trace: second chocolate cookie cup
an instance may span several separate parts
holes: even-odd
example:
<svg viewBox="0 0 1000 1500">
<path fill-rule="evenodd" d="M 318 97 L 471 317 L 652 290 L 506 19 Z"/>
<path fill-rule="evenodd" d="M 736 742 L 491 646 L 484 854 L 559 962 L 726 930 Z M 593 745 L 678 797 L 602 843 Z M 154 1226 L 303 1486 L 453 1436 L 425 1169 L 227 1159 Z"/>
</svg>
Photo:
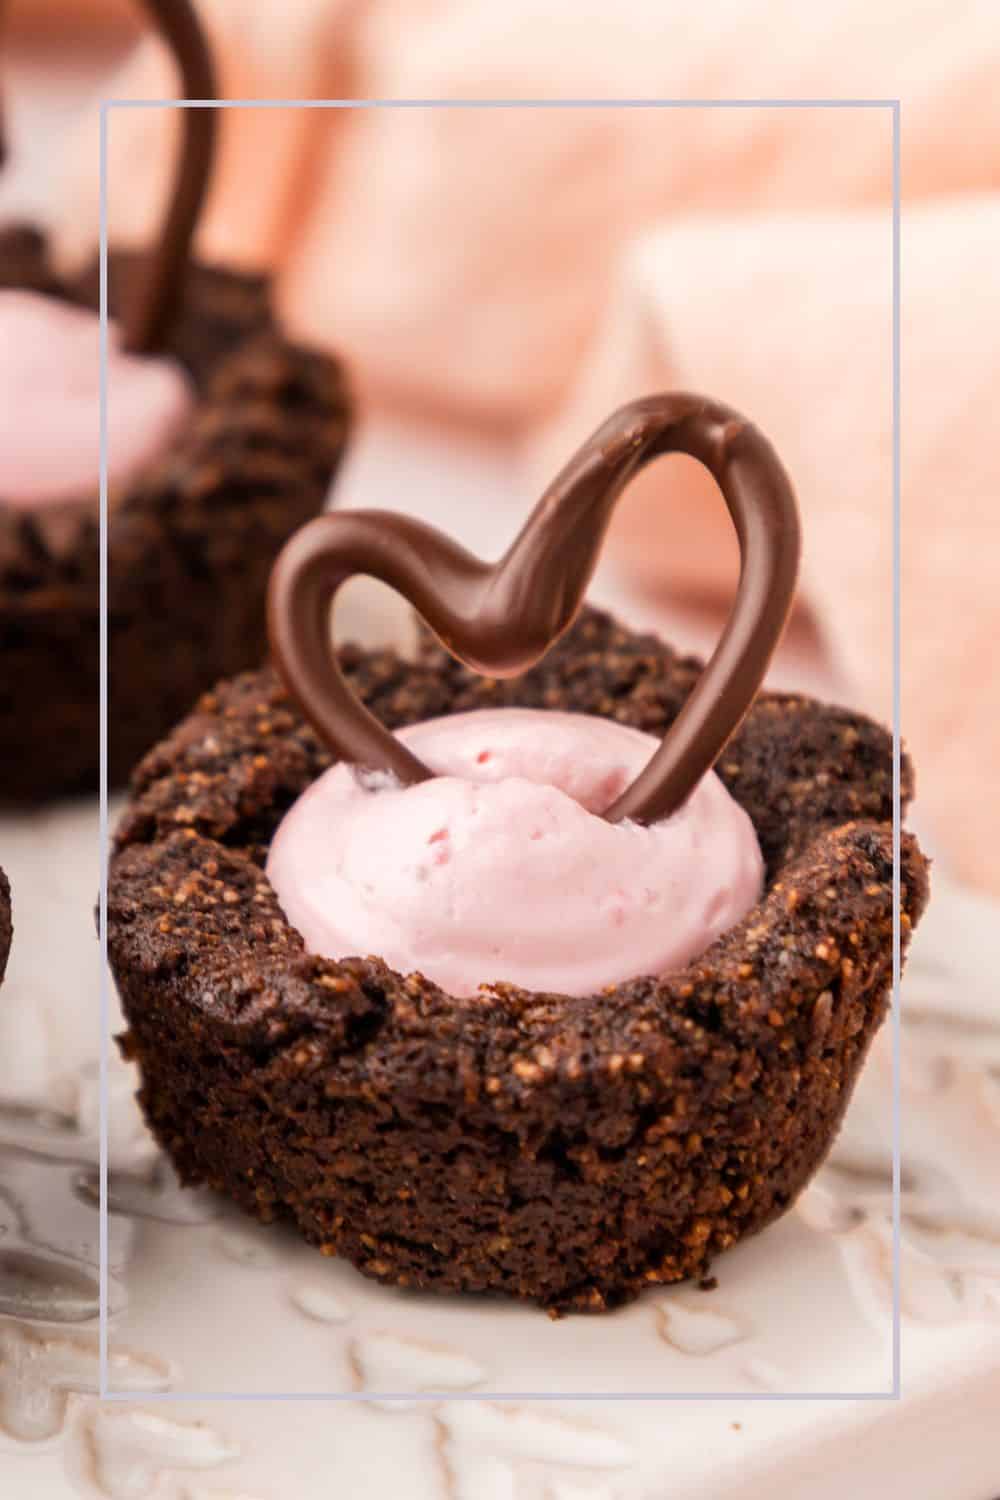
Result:
<svg viewBox="0 0 1000 1500">
<path fill-rule="evenodd" d="M 334 358 L 289 342 L 274 319 L 266 279 L 195 263 L 186 272 L 182 303 L 166 348 L 186 369 L 196 390 L 195 412 L 167 450 L 150 463 L 110 503 L 108 534 L 108 652 L 109 780 L 123 782 L 138 759 L 213 680 L 258 662 L 266 650 L 263 604 L 270 567 L 286 538 L 320 509 L 346 446 L 351 408 L 342 369 Z M 23 801 L 98 789 L 100 642 L 98 496 L 89 497 L 29 511 L 0 502 L 0 650 L 5 664 L 0 693 L 0 778 L 3 800 Z M 0 236 L 0 286 L 26 288 L 96 307 L 97 274 L 64 284 L 49 269 L 42 237 L 23 229 Z M 112 313 L 138 264 L 137 257 L 112 255 L 110 266 Z"/>
</svg>

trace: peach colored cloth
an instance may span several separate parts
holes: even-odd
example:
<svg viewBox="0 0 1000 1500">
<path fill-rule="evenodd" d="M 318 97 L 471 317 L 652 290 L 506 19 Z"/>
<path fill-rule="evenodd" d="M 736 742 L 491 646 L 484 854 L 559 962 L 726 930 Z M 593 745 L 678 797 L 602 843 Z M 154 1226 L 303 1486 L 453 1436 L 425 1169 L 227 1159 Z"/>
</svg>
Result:
<svg viewBox="0 0 1000 1500">
<path fill-rule="evenodd" d="M 247 112 L 226 118 L 222 167 L 202 236 L 203 248 L 284 265 L 284 309 L 296 328 L 335 343 L 353 357 L 369 389 L 385 400 L 508 424 L 534 420 L 564 394 L 592 337 L 618 252 L 634 231 L 677 212 L 758 213 L 888 201 L 890 117 L 885 110 L 397 111 Z M 267 8 L 241 0 L 201 0 L 221 65 L 221 86 L 230 96 L 424 98 L 903 96 L 904 178 L 909 198 L 994 184 L 1000 140 L 1000 21 L 995 0 L 846 0 L 835 6 L 804 6 L 800 0 L 724 0 L 682 8 L 649 0 L 503 0 L 299 0 Z M 133 238 L 149 230 L 149 197 L 165 178 L 169 132 L 159 111 L 115 118 L 111 151 L 111 232 Z M 173 79 L 158 43 L 147 41 L 113 84 L 116 95 L 156 97 L 173 92 Z M 81 139 L 74 177 L 92 181 L 97 139 L 93 120 Z M 73 205 L 74 237 L 96 233 L 97 197 Z"/>
<path fill-rule="evenodd" d="M 800 488 L 808 547 L 802 594 L 861 705 L 887 716 L 890 656 L 890 114 L 885 110 L 746 109 L 325 112 L 226 118 L 223 160 L 200 240 L 204 251 L 277 268 L 281 306 L 294 331 L 344 349 L 369 402 L 518 434 L 540 476 L 609 404 L 664 382 L 700 386 L 748 411 L 777 441 Z M 504 0 L 301 0 L 278 9 L 236 0 L 203 0 L 227 90 L 256 96 L 337 94 L 398 98 L 741 97 L 901 97 L 904 198 L 904 729 L 920 770 L 921 801 L 960 872 L 1000 891 L 1000 809 L 971 790 L 999 760 L 1000 707 L 982 684 L 1000 628 L 991 534 L 1000 463 L 988 442 L 987 391 L 997 385 L 1000 339 L 995 270 L 1000 179 L 1000 14 L 994 0 L 856 0 L 825 7 L 788 0 L 727 0 L 683 9 L 646 0 Z M 661 482 L 652 475 L 618 530 L 623 559 L 641 585 L 725 596 L 735 552 L 714 503 L 689 475 L 671 501 L 665 539 L 655 512 Z M 153 191 L 166 179 L 168 135 L 156 114 L 132 113 L 112 147 L 111 233 L 136 238 L 149 232 Z M 72 212 L 63 213 L 65 254 L 78 257 L 97 231 L 92 118 L 71 150 Z M 170 75 L 154 43 L 145 43 L 114 83 L 119 94 L 169 93 Z"/>
<path fill-rule="evenodd" d="M 58 26 L 64 35 L 68 29 L 74 33 L 93 28 L 135 29 L 137 20 L 138 0 L 5 0 L 4 13 L 4 31 L 17 38 L 26 35 L 33 38 L 44 35 Z"/>
<path fill-rule="evenodd" d="M 805 516 L 802 588 L 828 650 L 859 704 L 886 721 L 892 712 L 892 435 L 890 229 L 884 212 L 847 216 L 687 223 L 658 231 L 639 241 L 625 258 L 601 334 L 568 408 L 532 454 L 539 482 L 612 405 L 639 391 L 674 385 L 719 392 L 768 431 L 792 474 Z M 991 669 L 1000 624 L 996 588 L 1000 455 L 990 435 L 999 369 L 1000 289 L 994 271 L 1000 228 L 1000 197 L 937 201 L 906 212 L 902 363 L 902 723 L 918 769 L 921 805 L 931 813 L 943 847 L 966 877 L 1000 889 L 1000 817 L 988 788 L 992 768 L 1000 765 L 1000 720 Z M 652 587 L 730 598 L 738 556 L 727 515 L 706 474 L 685 460 L 667 460 L 640 478 L 623 507 L 614 538 L 633 575 Z"/>
</svg>

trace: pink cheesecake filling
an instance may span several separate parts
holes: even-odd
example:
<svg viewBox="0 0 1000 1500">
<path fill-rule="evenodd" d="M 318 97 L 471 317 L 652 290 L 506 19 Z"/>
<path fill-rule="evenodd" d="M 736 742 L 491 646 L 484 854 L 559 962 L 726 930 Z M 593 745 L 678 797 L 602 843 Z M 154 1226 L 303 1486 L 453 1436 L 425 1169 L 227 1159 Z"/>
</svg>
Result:
<svg viewBox="0 0 1000 1500">
<path fill-rule="evenodd" d="M 583 996 L 629 978 L 667 973 L 685 965 L 746 914 L 762 892 L 763 864 L 753 824 L 714 773 L 707 774 L 679 812 L 656 825 L 610 824 L 601 815 L 656 751 L 657 739 L 600 717 L 535 710 L 481 710 L 419 723 L 399 735 L 436 777 L 411 788 L 340 763 L 325 773 L 289 809 L 272 842 L 266 870 L 288 920 L 300 931 L 309 950 L 330 959 L 377 954 L 402 974 L 418 971 L 455 996 L 470 996 L 484 983 L 505 981 L 533 990 Z"/>
<path fill-rule="evenodd" d="M 0 502 L 29 509 L 97 494 L 99 480 L 99 320 L 93 313 L 35 293 L 0 290 Z M 110 325 L 108 355 L 108 484 L 122 484 L 164 449 L 192 409 L 194 398 L 190 380 L 174 360 L 126 354 L 118 345 L 118 330 Z"/>
</svg>

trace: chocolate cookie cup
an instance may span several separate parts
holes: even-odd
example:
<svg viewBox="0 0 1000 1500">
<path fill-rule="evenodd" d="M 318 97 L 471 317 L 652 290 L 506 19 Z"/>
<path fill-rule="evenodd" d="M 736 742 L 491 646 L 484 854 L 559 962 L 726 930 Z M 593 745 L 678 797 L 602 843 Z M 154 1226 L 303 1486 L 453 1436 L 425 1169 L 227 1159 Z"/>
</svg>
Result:
<svg viewBox="0 0 1000 1500">
<path fill-rule="evenodd" d="M 4 871 L 0 867 L 0 984 L 4 980 L 12 939 L 13 928 L 12 923 L 11 898 L 9 881 Z"/>
<path fill-rule="evenodd" d="M 108 535 L 109 781 L 121 784 L 142 754 L 186 712 L 211 682 L 260 661 L 266 650 L 264 602 L 270 569 L 282 544 L 305 520 L 319 512 L 346 445 L 351 409 L 342 368 L 333 358 L 289 343 L 275 323 L 266 279 L 193 263 L 184 278 L 183 299 L 165 344 L 190 373 L 199 399 L 192 419 L 166 452 L 144 470 L 110 508 Z M 26 511 L 0 503 L 0 768 L 1 798 L 24 801 L 97 788 L 99 760 L 99 515 L 96 489 L 92 498 Z M 59 282 L 49 269 L 41 236 L 18 229 L 0 236 L 0 286 L 28 287 L 96 308 L 98 279 L 93 271 L 73 283 Z M 114 311 L 141 267 L 136 255 L 111 255 L 108 296 Z"/>
<path fill-rule="evenodd" d="M 209 1183 L 261 1220 L 291 1220 L 308 1240 L 386 1284 L 445 1291 L 499 1292 L 536 1301 L 553 1311 L 612 1308 L 651 1285 L 704 1275 L 717 1254 L 785 1211 L 829 1149 L 870 1043 L 886 1012 L 892 977 L 892 759 L 890 735 L 863 717 L 795 695 L 761 693 L 716 768 L 754 822 L 766 864 L 766 888 L 756 909 L 693 964 L 661 979 L 641 977 L 580 1000 L 492 984 L 464 1001 L 370 957 L 335 962 L 311 956 L 283 915 L 263 870 L 268 844 L 283 813 L 332 760 L 270 669 L 221 685 L 139 766 L 110 867 L 108 948 L 128 1027 L 120 1045 L 142 1071 L 141 1102 L 152 1129 L 186 1183 Z M 425 637 L 416 660 L 344 647 L 339 662 L 352 688 L 388 728 L 478 707 L 516 705 L 597 714 L 659 734 L 673 724 L 699 676 L 702 664 L 588 609 L 539 664 L 512 682 L 478 677 Z M 902 932 L 904 945 L 927 900 L 927 866 L 912 836 L 902 837 Z M 911 767 L 904 757 L 901 794 L 911 797 Z"/>
<path fill-rule="evenodd" d="M 321 508 L 345 446 L 350 406 L 338 362 L 285 339 L 272 310 L 267 279 L 192 261 L 188 251 L 210 175 L 216 111 L 194 107 L 183 111 L 182 148 L 160 238 L 147 254 L 109 254 L 109 312 L 121 321 L 123 349 L 132 355 L 168 354 L 187 371 L 195 405 L 177 434 L 125 481 L 109 484 L 107 555 L 109 781 L 122 783 L 139 758 L 215 679 L 258 663 L 266 650 L 263 607 L 270 568 L 285 539 Z M 90 494 L 33 507 L 0 495 L 0 799 L 22 802 L 97 789 L 100 757 L 100 568 L 98 483 Z M 44 235 L 24 224 L 0 233 L 0 286 L 97 310 L 100 290 L 96 266 L 74 281 L 58 277 L 48 260 Z M 146 0 L 143 6 L 175 53 L 188 98 L 216 97 L 211 61 L 190 0 Z"/>
</svg>

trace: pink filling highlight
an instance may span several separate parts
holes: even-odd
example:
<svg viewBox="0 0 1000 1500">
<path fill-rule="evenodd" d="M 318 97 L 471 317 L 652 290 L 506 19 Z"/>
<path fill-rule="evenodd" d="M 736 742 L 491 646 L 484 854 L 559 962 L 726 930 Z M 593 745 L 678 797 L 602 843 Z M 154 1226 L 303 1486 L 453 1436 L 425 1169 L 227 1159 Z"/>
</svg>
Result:
<svg viewBox="0 0 1000 1500">
<path fill-rule="evenodd" d="M 100 445 L 99 408 L 99 320 L 93 313 L 37 293 L 0 290 L 0 502 L 28 509 L 97 495 L 99 483 Z M 193 408 L 194 395 L 188 376 L 174 360 L 128 355 L 118 347 L 118 331 L 109 326 L 108 373 L 108 485 L 122 485 L 166 448 Z"/>
<path fill-rule="evenodd" d="M 435 779 L 405 789 L 388 776 L 366 776 L 343 764 L 330 769 L 289 809 L 272 842 L 266 871 L 289 921 L 300 931 L 310 951 L 333 959 L 377 954 L 402 973 L 419 971 L 457 997 L 471 995 L 484 983 L 505 981 L 535 990 L 582 996 L 637 975 L 662 975 L 685 965 L 743 917 L 760 897 L 764 867 L 752 823 L 713 772 L 704 777 L 684 807 L 671 818 L 649 827 L 610 824 L 600 815 L 656 751 L 657 739 L 599 717 L 506 708 L 452 716 L 411 726 L 399 736 L 436 774 Z"/>
</svg>

